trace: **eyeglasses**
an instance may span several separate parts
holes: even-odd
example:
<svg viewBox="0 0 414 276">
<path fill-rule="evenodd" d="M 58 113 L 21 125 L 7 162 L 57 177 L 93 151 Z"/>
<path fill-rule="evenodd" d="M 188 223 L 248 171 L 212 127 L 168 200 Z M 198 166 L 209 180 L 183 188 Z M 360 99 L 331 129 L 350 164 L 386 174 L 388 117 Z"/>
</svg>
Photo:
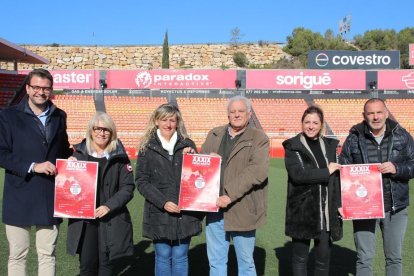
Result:
<svg viewBox="0 0 414 276">
<path fill-rule="evenodd" d="M 35 86 L 28 84 L 28 86 L 32 88 L 34 92 L 38 93 L 38 91 L 39 93 L 42 89 L 44 93 L 48 93 L 52 92 L 53 88 L 51 87 L 45 87 Z"/>
<path fill-rule="evenodd" d="M 98 134 L 102 132 L 105 134 L 110 134 L 112 131 L 110 129 L 103 127 L 94 127 L 92 128 L 94 132 L 94 133 Z"/>
</svg>

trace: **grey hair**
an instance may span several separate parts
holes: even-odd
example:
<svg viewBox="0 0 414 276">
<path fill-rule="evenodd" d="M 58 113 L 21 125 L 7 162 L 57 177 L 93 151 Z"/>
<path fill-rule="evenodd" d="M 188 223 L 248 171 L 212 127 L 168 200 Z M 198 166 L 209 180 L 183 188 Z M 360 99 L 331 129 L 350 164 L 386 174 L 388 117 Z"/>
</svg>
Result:
<svg viewBox="0 0 414 276">
<path fill-rule="evenodd" d="M 244 96 L 238 95 L 233 97 L 229 99 L 228 98 L 227 105 L 227 111 L 229 111 L 230 106 L 233 102 L 238 101 L 243 101 L 246 105 L 248 113 L 252 111 L 251 104 L 250 100 Z"/>
</svg>

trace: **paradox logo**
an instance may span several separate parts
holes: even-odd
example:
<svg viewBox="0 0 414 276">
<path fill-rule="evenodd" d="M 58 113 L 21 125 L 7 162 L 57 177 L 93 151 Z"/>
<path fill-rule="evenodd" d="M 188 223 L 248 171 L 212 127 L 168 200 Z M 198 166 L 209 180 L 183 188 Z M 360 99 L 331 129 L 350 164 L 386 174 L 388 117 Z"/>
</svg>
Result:
<svg viewBox="0 0 414 276">
<path fill-rule="evenodd" d="M 414 71 L 410 73 L 409 74 L 402 77 L 402 80 L 405 84 L 407 88 L 414 89 Z"/>
<path fill-rule="evenodd" d="M 208 86 L 212 84 L 209 79 L 209 75 L 203 74 L 195 74 L 191 73 L 185 74 L 155 74 L 151 75 L 150 73 L 145 71 L 146 72 L 141 72 L 137 74 L 135 78 L 135 82 L 140 89 L 148 88 L 152 85 L 159 86 L 172 86 L 176 85 L 183 86 Z"/>
<path fill-rule="evenodd" d="M 322 53 L 318 54 L 315 58 L 315 61 L 318 66 L 320 67 L 324 67 L 329 64 L 329 59 L 328 55 L 324 53 Z"/>
<path fill-rule="evenodd" d="M 355 167 L 350 167 L 350 174 L 353 175 L 361 175 L 370 174 L 370 171 L 368 166 L 353 166 Z"/>
<path fill-rule="evenodd" d="M 135 82 L 139 88 L 148 88 L 152 83 L 152 76 L 147 72 L 141 72 L 136 75 Z"/>
</svg>

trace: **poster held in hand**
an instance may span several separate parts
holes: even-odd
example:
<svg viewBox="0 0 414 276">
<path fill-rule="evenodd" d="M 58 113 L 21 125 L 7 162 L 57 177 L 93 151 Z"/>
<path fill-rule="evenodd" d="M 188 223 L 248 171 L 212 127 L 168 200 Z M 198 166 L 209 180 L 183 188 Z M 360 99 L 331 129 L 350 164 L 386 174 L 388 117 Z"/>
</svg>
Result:
<svg viewBox="0 0 414 276">
<path fill-rule="evenodd" d="M 215 205 L 219 196 L 220 186 L 221 157 L 217 156 L 198 154 L 184 154 L 183 159 L 179 199 L 179 208 L 182 210 L 186 210 L 210 212 L 217 212 L 219 208 Z"/>
<path fill-rule="evenodd" d="M 95 215 L 97 188 L 98 164 L 97 162 L 78 161 L 73 161 L 62 159 L 57 159 L 56 162 L 57 174 L 55 180 L 55 190 L 54 217 L 71 218 L 94 219 Z"/>
<path fill-rule="evenodd" d="M 367 219 L 384 218 L 385 215 L 384 210 L 382 176 L 378 169 L 379 163 L 374 163 L 372 164 L 364 164 L 342 165 L 340 172 L 343 219 L 346 220 Z"/>
</svg>

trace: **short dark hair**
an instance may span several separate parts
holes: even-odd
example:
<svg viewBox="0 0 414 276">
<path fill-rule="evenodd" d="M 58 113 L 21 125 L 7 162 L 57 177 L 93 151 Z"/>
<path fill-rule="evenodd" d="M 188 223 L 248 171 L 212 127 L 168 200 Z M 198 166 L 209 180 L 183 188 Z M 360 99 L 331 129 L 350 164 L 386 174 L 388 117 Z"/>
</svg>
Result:
<svg viewBox="0 0 414 276">
<path fill-rule="evenodd" d="M 51 87 L 53 87 L 53 77 L 49 71 L 45 69 L 41 68 L 38 68 L 31 71 L 26 78 L 25 84 L 30 86 L 31 80 L 34 77 L 32 76 L 37 76 L 41 78 L 45 78 L 49 80 L 51 84 Z"/>
<path fill-rule="evenodd" d="M 312 114 L 316 113 L 320 119 L 322 126 L 324 123 L 324 115 L 323 111 L 320 107 L 313 105 L 311 106 L 309 106 L 304 112 L 301 120 L 302 124 L 305 118 L 308 114 Z"/>
<path fill-rule="evenodd" d="M 384 106 L 386 110 L 388 110 L 386 104 L 384 100 L 379 98 L 372 98 L 368 100 L 367 100 L 364 105 L 363 110 L 365 114 L 366 107 L 367 105 L 375 102 L 379 102 L 383 103 Z"/>
</svg>

